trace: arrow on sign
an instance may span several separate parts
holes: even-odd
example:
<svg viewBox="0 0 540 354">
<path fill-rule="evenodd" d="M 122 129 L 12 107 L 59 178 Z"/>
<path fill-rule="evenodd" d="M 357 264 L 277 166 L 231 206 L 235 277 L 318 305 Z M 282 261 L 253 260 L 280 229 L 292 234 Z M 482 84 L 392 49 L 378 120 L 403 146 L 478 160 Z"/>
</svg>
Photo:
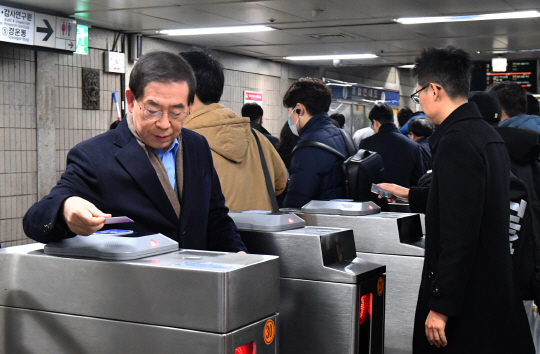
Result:
<svg viewBox="0 0 540 354">
<path fill-rule="evenodd" d="M 44 33 L 48 34 L 44 37 L 43 41 L 47 41 L 50 38 L 54 31 L 49 22 L 47 19 L 43 19 L 44 22 L 47 27 L 38 27 L 36 28 L 37 32 Z"/>
<path fill-rule="evenodd" d="M 68 47 L 69 45 L 70 49 L 73 49 L 73 45 L 74 47 L 73 42 L 69 42 Z"/>
</svg>

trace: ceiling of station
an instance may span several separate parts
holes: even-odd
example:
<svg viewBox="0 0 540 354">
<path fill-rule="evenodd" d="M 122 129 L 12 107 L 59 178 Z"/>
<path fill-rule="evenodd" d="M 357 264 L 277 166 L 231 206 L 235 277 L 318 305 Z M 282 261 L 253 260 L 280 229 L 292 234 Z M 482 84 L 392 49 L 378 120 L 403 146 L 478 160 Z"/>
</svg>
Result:
<svg viewBox="0 0 540 354">
<path fill-rule="evenodd" d="M 371 53 L 379 56 L 372 59 L 344 60 L 343 65 L 396 65 L 411 64 L 422 48 L 452 45 L 460 47 L 470 53 L 474 60 L 488 60 L 495 56 L 491 51 L 498 50 L 520 51 L 504 55 L 510 59 L 540 59 L 540 18 L 406 25 L 398 24 L 394 19 L 406 17 L 468 15 L 515 11 L 540 10 L 540 0 L 450 0 L 444 1 L 418 0 L 288 0 L 251 1 L 203 0 L 50 0 L 37 2 L 33 0 L 14 0 L 0 4 L 30 6 L 35 10 L 51 11 L 70 16 L 93 26 L 130 33 L 141 33 L 148 36 L 276 61 L 285 61 L 284 56 Z M 272 26 L 276 31 L 245 34 L 227 34 L 196 36 L 169 36 L 157 34 L 159 30 L 188 28 L 248 25 L 254 24 Z M 332 65 L 330 61 L 308 61 L 301 64 L 319 66 Z"/>
</svg>

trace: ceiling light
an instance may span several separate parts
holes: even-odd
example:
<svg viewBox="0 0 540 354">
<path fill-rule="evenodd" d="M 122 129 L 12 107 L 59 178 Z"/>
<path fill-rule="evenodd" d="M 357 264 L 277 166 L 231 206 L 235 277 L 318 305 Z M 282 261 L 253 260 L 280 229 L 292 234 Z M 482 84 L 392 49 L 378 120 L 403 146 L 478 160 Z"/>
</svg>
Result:
<svg viewBox="0 0 540 354">
<path fill-rule="evenodd" d="M 350 84 L 334 83 L 328 83 L 327 86 L 334 86 L 347 87 L 351 87 L 354 85 Z"/>
<path fill-rule="evenodd" d="M 372 54 L 339 54 L 337 55 L 329 55 L 307 56 L 294 56 L 284 57 L 284 59 L 291 60 L 327 60 L 360 59 L 366 59 L 375 58 L 379 56 Z"/>
<path fill-rule="evenodd" d="M 446 16 L 426 17 L 422 17 L 400 18 L 394 21 L 404 24 L 419 24 L 430 23 L 451 22 L 468 21 L 491 20 L 511 19 L 526 18 L 540 17 L 540 12 L 536 11 L 521 11 L 517 12 L 496 13 L 488 14 L 473 15 L 457 16 Z"/>
<path fill-rule="evenodd" d="M 487 53 L 492 54 L 504 54 L 513 53 L 532 52 L 540 52 L 540 49 L 536 48 L 537 49 L 527 49 L 507 50 L 495 50 L 481 51 L 477 51 L 478 54 L 483 54 Z"/>
<path fill-rule="evenodd" d="M 200 28 L 179 29 L 173 30 L 162 30 L 158 32 L 161 34 L 165 34 L 173 36 L 192 35 L 222 34 L 233 33 L 245 33 L 254 32 L 271 31 L 276 29 L 271 27 L 260 25 L 250 25 L 246 26 L 234 26 L 222 27 Z"/>
<path fill-rule="evenodd" d="M 416 64 L 409 64 L 405 65 L 401 65 L 397 67 L 399 68 L 406 69 L 413 69 L 415 65 Z"/>
</svg>

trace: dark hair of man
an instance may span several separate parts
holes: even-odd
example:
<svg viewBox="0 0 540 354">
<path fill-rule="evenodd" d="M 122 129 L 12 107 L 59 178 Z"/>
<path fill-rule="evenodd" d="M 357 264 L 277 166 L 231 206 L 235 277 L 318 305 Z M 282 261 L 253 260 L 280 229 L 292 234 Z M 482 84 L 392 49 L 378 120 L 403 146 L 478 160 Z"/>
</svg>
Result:
<svg viewBox="0 0 540 354">
<path fill-rule="evenodd" d="M 314 116 L 320 113 L 328 112 L 332 99 L 331 89 L 319 79 L 311 78 L 302 78 L 290 86 L 283 98 L 283 105 L 287 108 L 295 108 L 297 103 L 303 104 L 306 108 L 308 114 Z"/>
<path fill-rule="evenodd" d="M 259 104 L 255 103 L 245 103 L 241 110 L 241 116 L 244 117 L 249 117 L 251 122 L 257 122 L 259 119 L 263 117 L 263 110 L 261 106 Z"/>
<path fill-rule="evenodd" d="M 397 118 L 399 126 L 401 127 L 405 125 L 413 115 L 413 111 L 409 108 L 403 108 L 398 111 Z"/>
<path fill-rule="evenodd" d="M 498 82 L 489 86 L 486 90 L 486 92 L 493 94 L 499 101 L 503 110 L 504 110 L 509 117 L 513 117 L 522 114 L 526 114 L 527 110 L 527 93 L 525 89 L 518 84 L 513 82 Z"/>
<path fill-rule="evenodd" d="M 423 87 L 433 83 L 442 86 L 450 99 L 454 100 L 460 97 L 467 98 L 470 86 L 472 65 L 469 54 L 462 50 L 452 46 L 440 49 L 436 48 L 430 48 L 423 50 L 420 56 L 416 58 L 415 66 L 412 73 L 417 76 L 419 86 Z"/>
<path fill-rule="evenodd" d="M 152 82 L 171 83 L 185 82 L 188 86 L 189 90 L 188 99 L 188 105 L 192 104 L 195 96 L 196 80 L 189 64 L 184 59 L 173 53 L 161 51 L 155 51 L 143 55 L 138 60 L 131 71 L 129 83 L 129 88 L 133 93 L 136 100 L 144 95 L 144 91 L 147 85 Z"/>
<path fill-rule="evenodd" d="M 338 127 L 340 128 L 344 127 L 345 123 L 345 117 L 343 114 L 339 113 L 335 113 L 331 115 L 330 114 L 330 118 L 335 120 L 339 125 Z"/>
<path fill-rule="evenodd" d="M 540 105 L 539 100 L 535 98 L 532 94 L 528 93 L 527 96 L 527 114 L 540 116 Z"/>
<path fill-rule="evenodd" d="M 369 117 L 368 115 L 369 120 L 373 122 L 375 120 L 379 122 L 381 124 L 389 123 L 393 123 L 394 122 L 393 111 L 391 107 L 386 104 L 379 103 L 373 107 L 369 113 Z"/>
<path fill-rule="evenodd" d="M 195 75 L 197 81 L 196 94 L 199 100 L 206 105 L 219 102 L 223 93 L 224 83 L 224 79 L 223 66 L 208 54 L 198 50 L 180 53 L 180 56 L 184 58 L 191 66 Z"/>
<path fill-rule="evenodd" d="M 418 137 L 429 137 L 433 132 L 434 126 L 428 118 L 422 117 L 417 117 L 419 118 L 414 118 L 409 121 L 408 126 L 408 131 Z"/>
</svg>

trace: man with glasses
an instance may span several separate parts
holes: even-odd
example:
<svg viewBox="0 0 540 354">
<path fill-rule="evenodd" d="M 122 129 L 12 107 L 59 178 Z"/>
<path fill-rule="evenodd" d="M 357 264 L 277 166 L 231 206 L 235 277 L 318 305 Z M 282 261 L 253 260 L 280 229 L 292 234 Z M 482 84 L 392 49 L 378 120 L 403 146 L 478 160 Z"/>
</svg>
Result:
<svg viewBox="0 0 540 354">
<path fill-rule="evenodd" d="M 503 140 L 483 119 L 476 105 L 467 100 L 471 77 L 471 63 L 469 55 L 460 49 L 450 47 L 443 49 L 428 48 L 417 58 L 414 72 L 418 79 L 418 91 L 410 97 L 419 103 L 431 122 L 438 126 L 429 141 L 434 157 L 431 187 L 414 187 L 410 189 L 382 183 L 381 187 L 400 198 L 408 198 L 411 210 L 426 213 L 425 258 L 416 312 L 413 345 L 413 353 L 534 353 L 535 349 L 524 308 L 513 272 L 509 247 L 509 187 L 510 165 L 508 153 Z"/>
<path fill-rule="evenodd" d="M 183 122 L 194 100 L 196 80 L 188 63 L 176 54 L 164 52 L 152 52 L 141 57 L 132 70 L 126 97 L 129 113 L 117 128 L 81 143 L 70 150 L 67 157 L 67 167 L 60 180 L 50 193 L 30 208 L 23 219 L 25 234 L 34 240 L 46 243 L 72 237 L 77 234 L 87 236 L 103 228 L 108 217 L 115 216 L 127 216 L 135 222 L 119 226 L 143 233 L 161 233 L 179 242 L 181 248 L 237 252 L 246 250 L 228 213 L 208 144 L 202 136 L 182 128 Z"/>
</svg>

